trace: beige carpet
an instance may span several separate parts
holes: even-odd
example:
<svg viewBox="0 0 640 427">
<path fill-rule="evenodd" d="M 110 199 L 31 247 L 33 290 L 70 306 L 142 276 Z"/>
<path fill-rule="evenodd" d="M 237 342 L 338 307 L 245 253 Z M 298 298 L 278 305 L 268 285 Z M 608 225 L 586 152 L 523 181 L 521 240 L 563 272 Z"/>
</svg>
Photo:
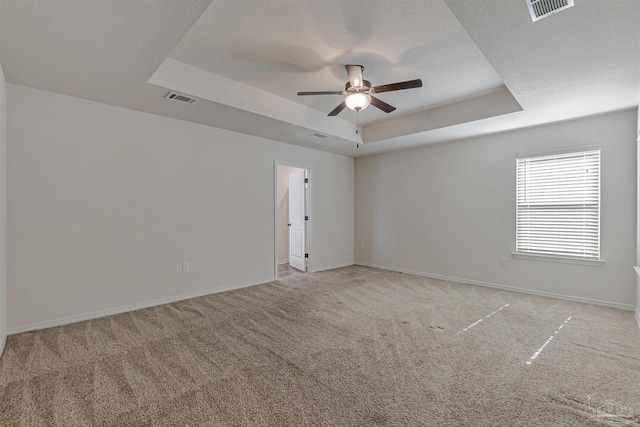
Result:
<svg viewBox="0 0 640 427">
<path fill-rule="evenodd" d="M 640 426 L 640 335 L 631 312 L 447 282 L 362 267 L 350 267 L 318 273 L 299 275 L 268 284 L 61 327 L 10 336 L 0 364 L 0 426 L 530 426 Z"/>
</svg>

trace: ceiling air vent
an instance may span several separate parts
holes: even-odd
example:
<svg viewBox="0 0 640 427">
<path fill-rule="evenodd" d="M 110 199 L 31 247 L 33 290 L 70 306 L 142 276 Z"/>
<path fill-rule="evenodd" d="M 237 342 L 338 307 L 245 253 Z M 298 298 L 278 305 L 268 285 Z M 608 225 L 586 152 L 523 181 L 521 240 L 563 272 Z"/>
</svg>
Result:
<svg viewBox="0 0 640 427">
<path fill-rule="evenodd" d="M 179 101 L 184 102 L 191 104 L 195 103 L 198 99 L 186 95 L 171 91 L 164 97 L 166 98 Z"/>
<path fill-rule="evenodd" d="M 541 19 L 568 8 L 574 6 L 574 0 L 525 0 L 527 4 L 533 22 Z"/>
<path fill-rule="evenodd" d="M 313 137 L 320 138 L 320 139 L 329 138 L 329 135 L 324 134 L 317 132 L 319 133 L 312 134 Z"/>
</svg>

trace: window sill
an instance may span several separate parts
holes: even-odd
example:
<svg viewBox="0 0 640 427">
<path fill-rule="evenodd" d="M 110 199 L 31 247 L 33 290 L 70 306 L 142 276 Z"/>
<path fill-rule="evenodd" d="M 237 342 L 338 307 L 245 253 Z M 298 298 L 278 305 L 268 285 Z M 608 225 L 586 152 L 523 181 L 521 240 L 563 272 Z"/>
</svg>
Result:
<svg viewBox="0 0 640 427">
<path fill-rule="evenodd" d="M 585 265 L 599 267 L 604 267 L 606 260 L 591 260 L 574 258 L 553 256 L 537 255 L 512 252 L 512 258 L 521 259 L 526 259 L 531 260 L 552 262 L 570 264 Z"/>
</svg>

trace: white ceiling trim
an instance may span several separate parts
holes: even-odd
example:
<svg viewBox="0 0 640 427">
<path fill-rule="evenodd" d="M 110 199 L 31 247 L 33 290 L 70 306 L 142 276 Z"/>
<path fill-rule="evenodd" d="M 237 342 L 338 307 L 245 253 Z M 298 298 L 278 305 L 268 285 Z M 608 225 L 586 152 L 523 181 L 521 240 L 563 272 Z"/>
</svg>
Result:
<svg viewBox="0 0 640 427">
<path fill-rule="evenodd" d="M 314 132 L 319 132 L 345 139 L 352 139 L 356 129 L 353 124 L 336 117 L 329 117 L 325 114 L 255 87 L 224 77 L 171 58 L 167 58 L 150 78 L 148 83 L 193 96 L 222 104 L 267 117 L 306 128 Z"/>
<path fill-rule="evenodd" d="M 505 86 L 501 87 L 483 95 L 403 116 L 365 126 L 363 133 L 366 144 L 378 141 L 426 132 L 438 129 L 521 111 L 524 110 Z"/>
</svg>

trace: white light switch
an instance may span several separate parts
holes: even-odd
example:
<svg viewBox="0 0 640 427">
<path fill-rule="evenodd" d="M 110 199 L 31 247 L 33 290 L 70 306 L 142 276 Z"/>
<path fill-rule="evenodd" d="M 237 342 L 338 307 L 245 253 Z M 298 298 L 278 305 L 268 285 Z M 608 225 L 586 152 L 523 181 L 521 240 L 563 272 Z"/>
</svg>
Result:
<svg viewBox="0 0 640 427">
<path fill-rule="evenodd" d="M 182 264 L 182 273 L 188 273 L 190 267 L 188 262 L 186 262 Z"/>
</svg>

